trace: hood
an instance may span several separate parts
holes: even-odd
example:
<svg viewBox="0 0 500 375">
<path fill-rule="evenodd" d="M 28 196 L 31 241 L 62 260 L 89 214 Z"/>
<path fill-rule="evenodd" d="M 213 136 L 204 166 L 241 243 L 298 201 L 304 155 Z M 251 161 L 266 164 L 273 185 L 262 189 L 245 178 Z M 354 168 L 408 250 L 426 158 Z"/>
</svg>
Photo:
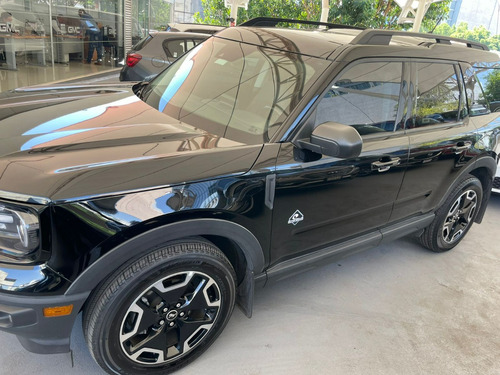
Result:
<svg viewBox="0 0 500 375">
<path fill-rule="evenodd" d="M 107 195 L 173 185 L 190 181 L 197 181 L 222 176 L 243 174 L 252 166 L 263 145 L 248 146 L 211 134 L 179 122 L 156 110 L 140 100 L 128 86 L 105 87 L 95 86 L 81 87 L 45 87 L 41 89 L 17 90 L 0 94 L 0 191 L 47 198 L 53 201 L 65 201 L 100 195 Z"/>
</svg>

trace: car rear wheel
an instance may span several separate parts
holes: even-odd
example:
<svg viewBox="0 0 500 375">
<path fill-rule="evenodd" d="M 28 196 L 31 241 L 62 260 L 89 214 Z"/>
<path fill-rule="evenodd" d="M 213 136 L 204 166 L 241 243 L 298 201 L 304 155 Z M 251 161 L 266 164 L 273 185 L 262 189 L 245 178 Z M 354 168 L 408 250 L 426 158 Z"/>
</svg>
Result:
<svg viewBox="0 0 500 375">
<path fill-rule="evenodd" d="M 87 343 L 94 358 L 101 367 L 111 374 L 165 374 L 176 370 L 192 361 L 211 345 L 226 325 L 234 308 L 236 292 L 234 271 L 230 263 L 221 251 L 211 243 L 197 240 L 172 243 L 152 251 L 140 258 L 130 262 L 113 273 L 92 295 L 84 311 L 83 327 Z"/>
<path fill-rule="evenodd" d="M 421 243 L 429 249 L 435 252 L 442 252 L 450 250 L 458 244 L 464 237 L 472 225 L 479 210 L 482 199 L 482 186 L 480 181 L 475 177 L 470 175 L 459 183 L 443 204 L 437 211 L 434 221 L 426 228 L 420 238 Z"/>
</svg>

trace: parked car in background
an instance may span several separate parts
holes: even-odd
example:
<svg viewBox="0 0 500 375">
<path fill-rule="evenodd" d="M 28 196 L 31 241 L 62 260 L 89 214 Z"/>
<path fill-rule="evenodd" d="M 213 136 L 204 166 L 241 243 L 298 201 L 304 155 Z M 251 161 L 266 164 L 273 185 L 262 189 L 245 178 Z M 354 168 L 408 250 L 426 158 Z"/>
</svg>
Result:
<svg viewBox="0 0 500 375">
<path fill-rule="evenodd" d="M 490 108 L 491 112 L 500 112 L 500 101 L 493 101 L 489 103 Z"/>
<path fill-rule="evenodd" d="M 209 37 L 209 34 L 182 32 L 157 32 L 149 34 L 138 43 L 132 47 L 132 50 L 127 53 L 125 64 L 120 73 L 120 81 L 149 81 L 158 75 L 164 69 L 184 53 Z"/>
</svg>

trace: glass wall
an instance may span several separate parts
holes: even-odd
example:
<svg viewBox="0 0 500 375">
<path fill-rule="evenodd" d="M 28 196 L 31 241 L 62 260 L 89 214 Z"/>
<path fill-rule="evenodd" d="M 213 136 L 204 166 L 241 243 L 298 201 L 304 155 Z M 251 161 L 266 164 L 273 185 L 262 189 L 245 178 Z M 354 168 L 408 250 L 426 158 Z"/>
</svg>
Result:
<svg viewBox="0 0 500 375">
<path fill-rule="evenodd" d="M 123 0 L 92 0 L 88 1 L 62 0 L 0 0 L 0 47 L 1 51 L 0 60 L 3 69 L 18 70 L 21 65 L 29 64 L 43 66 L 54 63 L 65 64 L 75 61 L 82 63 L 93 63 L 100 65 L 116 66 L 120 56 L 120 47 L 123 47 L 123 36 L 119 34 L 123 29 Z"/>
<path fill-rule="evenodd" d="M 155 30 L 157 31 L 166 30 L 168 23 L 172 22 L 172 17 L 174 10 L 172 3 L 173 0 L 136 0 L 132 2 L 132 14 L 133 22 L 136 22 L 140 29 L 145 32 L 148 30 Z M 133 26 L 133 34 L 134 34 L 136 27 Z"/>
<path fill-rule="evenodd" d="M 22 86 L 41 84 L 54 81 L 69 79 L 121 67 L 126 53 L 125 41 L 131 39 L 132 46 L 150 32 L 165 30 L 170 22 L 192 22 L 193 13 L 201 9 L 201 0 L 15 0 L 0 0 L 0 92 Z"/>
</svg>

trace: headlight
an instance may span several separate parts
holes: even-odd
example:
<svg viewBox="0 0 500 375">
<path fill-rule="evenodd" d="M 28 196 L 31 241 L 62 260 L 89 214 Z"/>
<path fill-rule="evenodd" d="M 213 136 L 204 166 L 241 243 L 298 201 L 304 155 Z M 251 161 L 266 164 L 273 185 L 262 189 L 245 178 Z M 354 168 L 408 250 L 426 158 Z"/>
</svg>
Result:
<svg viewBox="0 0 500 375">
<path fill-rule="evenodd" d="M 38 215 L 27 208 L 16 207 L 2 203 L 0 203 L 0 253 L 17 257 L 27 255 L 39 249 L 40 242 L 40 233 Z"/>
</svg>

